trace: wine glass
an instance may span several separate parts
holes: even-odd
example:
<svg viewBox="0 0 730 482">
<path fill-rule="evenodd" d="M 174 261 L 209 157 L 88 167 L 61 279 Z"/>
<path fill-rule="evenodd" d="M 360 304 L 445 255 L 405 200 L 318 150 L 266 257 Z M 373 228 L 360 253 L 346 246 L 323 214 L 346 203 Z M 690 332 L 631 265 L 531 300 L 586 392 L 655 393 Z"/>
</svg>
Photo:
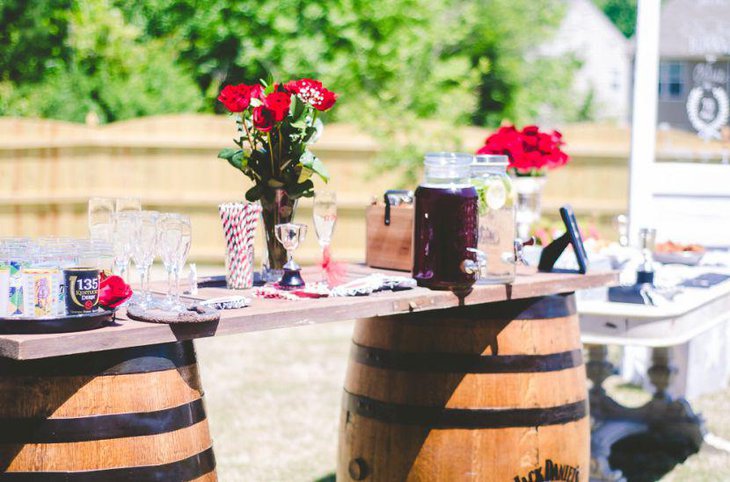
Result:
<svg viewBox="0 0 730 482">
<path fill-rule="evenodd" d="M 337 218 L 337 214 L 336 193 L 331 191 L 322 191 L 315 193 L 313 209 L 313 219 L 315 230 L 322 253 L 323 259 L 322 282 L 327 283 L 327 274 L 324 268 L 327 262 L 329 255 L 329 248 Z"/>
<path fill-rule="evenodd" d="M 116 198 L 115 203 L 115 212 L 137 212 L 141 211 L 141 202 L 139 198 Z"/>
<path fill-rule="evenodd" d="M 275 225 L 275 234 L 277 239 L 283 246 L 287 252 L 288 261 L 284 266 L 285 269 L 290 269 L 294 270 L 299 269 L 299 265 L 293 260 L 293 253 L 304 240 L 306 238 L 307 226 L 303 224 L 289 223 L 284 223 Z"/>
<path fill-rule="evenodd" d="M 98 239 L 111 242 L 113 233 L 113 217 L 115 210 L 115 200 L 111 198 L 94 197 L 89 199 L 88 206 L 88 223 L 89 235 L 91 239 Z"/>
<path fill-rule="evenodd" d="M 132 247 L 135 240 L 136 228 L 136 220 L 135 213 L 131 212 L 120 212 L 113 215 L 114 222 L 113 227 L 112 245 L 114 257 L 114 266 L 116 274 L 120 275 L 126 281 L 130 258 L 132 254 Z"/>
<path fill-rule="evenodd" d="M 288 261 L 284 266 L 284 272 L 282 277 L 278 283 L 279 288 L 286 290 L 300 288 L 304 287 L 305 283 L 301 276 L 300 267 L 293 259 L 293 253 L 304 240 L 306 236 L 307 226 L 303 224 L 287 223 L 275 225 L 275 235 L 277 239 L 287 251 Z"/>
<path fill-rule="evenodd" d="M 180 301 L 179 279 L 180 271 L 184 265 L 188 255 L 192 239 L 192 231 L 189 217 L 180 214 L 166 213 L 159 216 L 157 223 L 157 241 L 159 253 L 168 276 L 168 290 L 164 307 L 172 311 L 181 311 L 187 308 Z"/>
<path fill-rule="evenodd" d="M 132 259 L 140 279 L 141 296 L 137 298 L 136 303 L 144 308 L 151 306 L 152 299 L 149 287 L 149 273 L 156 253 L 157 237 L 157 221 L 160 213 L 154 211 L 141 211 L 134 213 L 135 223 L 135 229 L 134 242 L 132 246 Z"/>
</svg>

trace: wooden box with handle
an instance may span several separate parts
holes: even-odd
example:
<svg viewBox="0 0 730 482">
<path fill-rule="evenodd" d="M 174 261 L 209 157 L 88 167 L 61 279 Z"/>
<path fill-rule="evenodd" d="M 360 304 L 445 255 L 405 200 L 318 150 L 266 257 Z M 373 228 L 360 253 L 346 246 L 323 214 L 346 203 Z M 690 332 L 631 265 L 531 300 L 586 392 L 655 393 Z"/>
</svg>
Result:
<svg viewBox="0 0 730 482">
<path fill-rule="evenodd" d="M 384 202 L 376 202 L 366 208 L 366 264 L 371 267 L 407 271 L 411 271 L 413 260 L 412 248 L 414 216 L 413 193 L 409 191 L 400 191 L 393 190 L 385 192 Z"/>
</svg>

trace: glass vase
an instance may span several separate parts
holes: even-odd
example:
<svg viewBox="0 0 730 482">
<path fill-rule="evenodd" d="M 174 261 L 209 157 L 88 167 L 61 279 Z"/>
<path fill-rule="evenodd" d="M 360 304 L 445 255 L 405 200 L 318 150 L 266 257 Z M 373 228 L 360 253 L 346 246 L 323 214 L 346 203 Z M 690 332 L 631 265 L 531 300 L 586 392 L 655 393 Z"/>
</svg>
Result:
<svg viewBox="0 0 730 482">
<path fill-rule="evenodd" d="M 542 194 L 546 180 L 546 176 L 512 176 L 514 189 L 517 195 L 516 212 L 516 220 L 517 234 L 519 238 L 524 240 L 529 237 L 533 224 L 540 219 L 541 211 Z"/>
<path fill-rule="evenodd" d="M 275 225 L 292 222 L 294 217 L 297 204 L 297 200 L 291 198 L 284 189 L 275 189 L 271 198 L 265 196 L 260 199 L 262 210 L 262 217 L 264 229 L 265 252 L 263 257 L 262 274 L 263 281 L 269 283 L 279 281 L 283 273 L 283 267 L 288 259 L 286 250 L 277 239 L 275 233 Z"/>
</svg>

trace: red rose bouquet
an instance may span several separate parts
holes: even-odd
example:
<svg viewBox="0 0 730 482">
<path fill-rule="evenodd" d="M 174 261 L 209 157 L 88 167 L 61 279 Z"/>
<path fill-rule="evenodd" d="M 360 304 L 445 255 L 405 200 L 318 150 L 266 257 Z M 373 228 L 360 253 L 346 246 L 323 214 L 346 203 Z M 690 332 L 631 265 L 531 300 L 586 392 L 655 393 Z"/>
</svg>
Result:
<svg viewBox="0 0 730 482">
<path fill-rule="evenodd" d="M 218 99 L 235 118 L 237 126 L 236 148 L 223 149 L 218 155 L 252 180 L 255 186 L 246 192 L 246 199 L 252 202 L 263 198 L 272 199 L 275 189 L 283 189 L 293 199 L 312 196 L 314 186 L 311 178 L 315 173 L 326 182 L 329 177 L 323 163 L 308 150 L 308 146 L 316 142 L 320 136 L 323 126 L 318 117 L 320 113 L 329 110 L 336 102 L 336 94 L 328 90 L 318 80 L 302 79 L 285 83 L 271 83 L 228 85 L 221 92 Z"/>
<path fill-rule="evenodd" d="M 521 131 L 510 125 L 501 127 L 485 140 L 485 145 L 477 151 L 477 154 L 503 154 L 509 157 L 509 168 L 513 174 L 520 176 L 543 176 L 547 170 L 563 166 L 569 161 L 569 157 L 560 147 L 565 144 L 562 140 L 562 134 L 558 131 L 547 132 L 541 131 L 536 125 L 527 125 Z"/>
</svg>

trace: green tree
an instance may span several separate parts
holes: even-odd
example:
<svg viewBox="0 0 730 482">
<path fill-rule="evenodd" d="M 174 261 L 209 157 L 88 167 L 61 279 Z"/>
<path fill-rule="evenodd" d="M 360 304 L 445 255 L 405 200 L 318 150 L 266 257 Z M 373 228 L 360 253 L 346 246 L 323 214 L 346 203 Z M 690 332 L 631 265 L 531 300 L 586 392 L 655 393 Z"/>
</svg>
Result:
<svg viewBox="0 0 730 482">
<path fill-rule="evenodd" d="M 627 38 L 634 36 L 636 27 L 637 5 L 637 0 L 593 0 L 597 6 L 603 10 L 604 12 Z"/>
<path fill-rule="evenodd" d="M 0 84 L 0 115 L 38 116 L 77 121 L 83 121 L 89 112 L 95 112 L 103 122 L 161 113 L 194 110 L 203 105 L 194 79 L 175 63 L 175 51 L 162 41 L 140 43 L 140 30 L 124 22 L 121 12 L 105 0 L 88 0 L 35 11 L 25 12 L 20 18 L 37 15 L 36 25 L 55 25 L 59 35 L 39 34 L 24 33 L 25 25 L 12 25 L 7 36 L 13 52 L 22 50 L 23 37 L 39 37 L 40 50 L 29 56 L 29 66 L 19 66 L 13 53 L 3 65 L 3 80 Z M 13 16 L 3 11 L 2 24 L 6 26 Z"/>
<path fill-rule="evenodd" d="M 420 119 L 437 119 L 449 126 L 464 123 L 496 125 L 506 118 L 519 124 L 534 118 L 546 105 L 556 112 L 573 110 L 565 95 L 570 88 L 573 63 L 568 59 L 543 59 L 534 55 L 537 46 L 550 35 L 562 17 L 563 0 L 282 0 L 274 3 L 251 0 L 71 0 L 27 3 L 20 0 L 7 0 L 0 17 L 0 45 L 10 48 L 0 54 L 0 115 L 43 115 L 80 121 L 86 112 L 93 109 L 106 121 L 156 113 L 216 109 L 216 97 L 222 85 L 266 78 L 317 77 L 341 95 L 333 115 L 342 119 L 356 119 L 374 133 L 390 139 Z M 435 147 L 454 144 L 447 133 L 430 138 Z M 24 45 L 32 40 L 25 65 L 21 65 Z"/>
</svg>

